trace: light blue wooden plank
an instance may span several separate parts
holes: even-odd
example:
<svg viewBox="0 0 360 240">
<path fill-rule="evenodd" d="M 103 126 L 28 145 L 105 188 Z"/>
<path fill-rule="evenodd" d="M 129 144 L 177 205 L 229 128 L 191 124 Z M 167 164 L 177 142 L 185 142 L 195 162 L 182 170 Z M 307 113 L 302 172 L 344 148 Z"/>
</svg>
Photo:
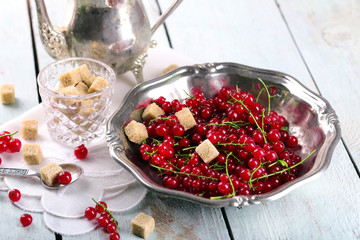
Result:
<svg viewBox="0 0 360 240">
<path fill-rule="evenodd" d="M 0 12 L 0 50 L 1 54 L 0 59 L 0 85 L 7 83 L 14 84 L 16 100 L 14 104 L 8 105 L 4 105 L 0 103 L 0 125 L 16 117 L 28 109 L 38 104 L 38 99 L 36 87 L 36 77 L 33 57 L 31 35 L 27 6 L 26 1 L 8 1 L 5 3 L 1 3 Z"/>
<path fill-rule="evenodd" d="M 279 4 L 290 27 L 303 56 L 324 97 L 328 98 L 335 109 L 339 117 L 342 129 L 342 136 L 358 168 L 360 167 L 360 150 L 359 146 L 360 142 L 358 130 L 360 127 L 360 112 L 357 110 L 360 109 L 360 86 L 359 82 L 360 76 L 360 28 L 358 23 L 360 22 L 360 13 L 359 15 L 360 2 L 351 0 L 339 1 L 325 1 L 327 0 L 315 1 L 300 0 L 294 1 L 284 1 L 280 0 Z"/>
<path fill-rule="evenodd" d="M 226 1 L 222 2 L 210 1 L 186 1 L 182 7 L 167 23 L 174 49 L 202 62 L 221 61 L 232 61 L 263 68 L 278 70 L 291 74 L 313 90 L 317 90 L 300 54 L 274 1 Z M 338 236 L 351 239 L 358 238 L 359 213 L 358 208 L 359 188 L 354 187 L 360 182 L 344 146 L 340 143 L 333 155 L 332 163 L 328 171 L 320 179 L 301 188 L 278 200 L 263 205 L 247 207 L 242 210 L 226 208 L 227 214 L 234 238 L 255 239 L 307 239 L 311 238 L 334 239 Z M 316 32 L 311 28 L 317 22 L 309 22 L 306 18 L 316 18 L 315 10 L 329 3 L 324 1 L 310 4 L 311 1 L 281 1 L 280 6 L 286 5 L 290 10 L 286 15 L 290 23 L 296 21 L 297 25 L 289 26 L 293 33 L 296 28 L 295 41 L 300 36 L 301 40 L 315 41 Z M 325 50 L 317 53 L 318 41 L 300 46 L 300 51 L 305 50 L 311 60 L 309 67 L 322 65 L 323 76 L 321 80 L 315 77 L 316 82 L 321 81 L 327 85 L 325 89 L 332 89 L 326 97 L 331 101 L 333 93 L 337 91 L 340 95 L 336 100 L 339 105 L 344 103 L 339 97 L 344 95 L 334 87 L 335 80 L 329 84 L 327 71 L 328 55 Z M 353 136 L 349 143 L 355 146 L 358 141 L 356 128 L 360 119 L 356 111 L 352 117 L 351 129 Z M 350 52 L 345 53 L 354 59 L 353 65 L 341 66 L 352 75 L 359 70 L 358 57 L 355 57 L 357 47 L 350 56 Z M 334 7 L 325 7 L 324 11 L 331 9 L 334 13 L 334 18 L 341 22 L 344 18 L 335 17 L 338 9 L 357 9 L 353 6 L 340 8 L 336 3 Z M 337 50 L 338 61 L 330 62 L 330 66 L 343 61 L 341 50 Z M 317 20 L 319 24 L 330 16 L 325 15 Z M 354 78 L 347 78 L 354 83 L 348 87 L 353 87 L 355 83 Z M 349 107 L 342 109 L 348 111 L 350 116 Z M 356 93 L 348 91 L 347 95 Z M 191 24 L 185 19 L 191 19 Z M 192 9 L 197 9 L 196 14 Z M 359 16 L 347 13 L 351 16 Z"/>
<path fill-rule="evenodd" d="M 8 193 L 0 191 L 0 233 L 0 239 L 15 239 L 42 240 L 55 239 L 55 235 L 49 230 L 45 227 L 43 221 L 42 214 L 38 213 L 32 213 L 24 211 L 18 208 L 12 204 L 8 197 Z M 20 216 L 25 213 L 31 214 L 33 218 L 33 221 L 31 225 L 27 227 L 23 227 L 20 222 Z"/>
</svg>

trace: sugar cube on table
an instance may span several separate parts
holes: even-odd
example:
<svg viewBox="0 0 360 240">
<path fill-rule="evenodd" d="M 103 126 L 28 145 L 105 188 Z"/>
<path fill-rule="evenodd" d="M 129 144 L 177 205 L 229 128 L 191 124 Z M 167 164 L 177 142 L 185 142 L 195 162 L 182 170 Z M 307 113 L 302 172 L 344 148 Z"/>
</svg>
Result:
<svg viewBox="0 0 360 240">
<path fill-rule="evenodd" d="M 185 131 L 192 128 L 193 127 L 197 124 L 191 112 L 188 108 L 184 108 L 179 111 L 175 113 L 175 115 L 178 119 L 179 123 L 184 126 L 185 130 Z"/>
<path fill-rule="evenodd" d="M 30 120 L 26 120 L 22 121 L 22 128 L 21 132 L 22 134 L 22 138 L 25 140 L 36 140 L 38 135 L 38 121 L 36 120 L 32 119 Z"/>
<path fill-rule="evenodd" d="M 61 75 L 60 75 L 59 79 L 61 84 L 65 87 L 77 85 L 76 84 L 81 81 L 81 76 L 78 70 L 76 69 L 72 69 L 72 70 Z"/>
<path fill-rule="evenodd" d="M 131 232 L 135 235 L 145 239 L 146 238 L 147 238 L 154 229 L 155 227 L 155 220 L 150 216 L 143 213 L 140 213 L 132 219 L 131 224 Z"/>
<path fill-rule="evenodd" d="M 13 84 L 4 84 L 0 86 L 1 102 L 3 104 L 13 104 L 15 101 L 15 89 Z"/>
<path fill-rule="evenodd" d="M 206 163 L 208 163 L 215 159 L 219 154 L 218 150 L 216 148 L 210 141 L 211 140 L 206 139 L 199 145 L 195 148 L 195 150 L 199 155 L 202 160 Z"/>
<path fill-rule="evenodd" d="M 130 141 L 135 143 L 140 144 L 146 139 L 148 138 L 148 133 L 145 125 L 134 120 L 132 120 L 124 129 L 126 134 Z"/>
<path fill-rule="evenodd" d="M 146 121 L 149 120 L 154 119 L 161 115 L 164 115 L 165 113 L 165 111 L 155 103 L 151 103 L 145 108 L 142 114 L 142 119 Z"/>
<path fill-rule="evenodd" d="M 88 93 L 91 93 L 99 91 L 107 86 L 110 83 L 107 80 L 101 77 L 96 77 L 92 84 L 91 85 L 88 90 Z"/>
<path fill-rule="evenodd" d="M 49 186 L 53 186 L 57 184 L 58 180 L 57 179 L 58 176 L 63 170 L 60 166 L 55 163 L 52 163 L 40 168 L 40 172 L 41 178 L 45 184 Z"/>
<path fill-rule="evenodd" d="M 40 164 L 42 163 L 43 155 L 40 145 L 36 143 L 33 143 L 29 144 L 24 144 L 22 151 L 23 151 L 23 158 L 28 165 L 35 165 Z"/>
</svg>

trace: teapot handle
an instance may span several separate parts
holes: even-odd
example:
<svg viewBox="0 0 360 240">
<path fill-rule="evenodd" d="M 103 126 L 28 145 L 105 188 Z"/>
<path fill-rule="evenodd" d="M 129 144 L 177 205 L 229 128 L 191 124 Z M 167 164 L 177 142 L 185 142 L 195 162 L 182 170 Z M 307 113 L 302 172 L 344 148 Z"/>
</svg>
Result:
<svg viewBox="0 0 360 240">
<path fill-rule="evenodd" d="M 166 11 L 162 14 L 154 25 L 151 29 L 151 35 L 155 34 L 154 33 L 158 28 L 164 22 L 168 16 L 170 16 L 173 12 L 178 6 L 182 1 L 183 0 L 175 0 Z"/>
</svg>

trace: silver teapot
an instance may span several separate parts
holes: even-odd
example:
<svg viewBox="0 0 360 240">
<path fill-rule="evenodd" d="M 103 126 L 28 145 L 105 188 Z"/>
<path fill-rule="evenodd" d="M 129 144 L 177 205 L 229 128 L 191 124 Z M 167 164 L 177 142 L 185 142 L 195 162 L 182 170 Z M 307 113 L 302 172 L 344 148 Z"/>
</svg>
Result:
<svg viewBox="0 0 360 240">
<path fill-rule="evenodd" d="M 37 11 L 40 37 L 43 45 L 49 55 L 56 59 L 60 59 L 70 57 L 85 57 L 97 59 L 110 65 L 115 71 L 117 75 L 121 74 L 130 70 L 134 73 L 138 82 L 143 82 L 142 69 L 147 57 L 147 50 L 151 43 L 151 36 L 157 29 L 183 0 L 174 0 L 169 8 L 159 18 L 151 29 L 150 24 L 141 0 L 68 0 L 66 15 L 70 16 L 70 20 L 66 26 L 53 26 L 49 18 L 45 5 L 44 0 L 35 0 Z"/>
</svg>

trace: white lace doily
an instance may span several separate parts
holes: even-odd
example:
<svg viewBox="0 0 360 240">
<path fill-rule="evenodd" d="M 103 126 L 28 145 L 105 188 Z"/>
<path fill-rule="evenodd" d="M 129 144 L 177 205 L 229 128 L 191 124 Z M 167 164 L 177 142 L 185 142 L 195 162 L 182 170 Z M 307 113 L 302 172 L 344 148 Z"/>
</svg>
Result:
<svg viewBox="0 0 360 240">
<path fill-rule="evenodd" d="M 137 205 L 146 196 L 146 189 L 139 184 L 133 177 L 110 157 L 105 140 L 87 146 L 89 153 L 85 160 L 76 159 L 73 152 L 75 148 L 62 145 L 52 140 L 47 130 L 44 113 L 40 104 L 13 120 L 0 126 L 0 131 L 5 130 L 12 132 L 19 131 L 15 137 L 19 138 L 23 143 L 35 142 L 40 144 L 44 155 L 43 164 L 30 166 L 25 163 L 22 157 L 22 151 L 15 153 L 1 153 L 2 163 L 0 167 L 9 168 L 25 168 L 37 171 L 43 166 L 51 162 L 62 163 L 75 163 L 84 168 L 84 175 L 74 183 L 57 190 L 49 190 L 44 188 L 38 178 L 0 177 L 0 190 L 19 189 L 22 194 L 22 198 L 14 204 L 22 209 L 34 212 L 43 212 L 45 225 L 54 232 L 66 235 L 76 235 L 89 232 L 95 228 L 96 224 L 84 218 L 84 211 L 86 207 L 94 205 L 92 198 L 107 201 L 110 210 L 116 212 L 125 211 Z M 180 56 L 170 49 L 158 47 L 149 51 L 149 57 L 144 69 L 145 81 L 162 75 L 162 70 L 171 64 L 184 65 L 194 64 L 189 60 Z M 122 78 L 117 80 L 111 109 L 112 113 L 117 109 L 126 93 L 137 83 L 131 73 L 126 73 Z M 37 141 L 26 141 L 21 139 L 20 130 L 22 120 L 35 119 L 39 122 L 38 137 Z"/>
</svg>

